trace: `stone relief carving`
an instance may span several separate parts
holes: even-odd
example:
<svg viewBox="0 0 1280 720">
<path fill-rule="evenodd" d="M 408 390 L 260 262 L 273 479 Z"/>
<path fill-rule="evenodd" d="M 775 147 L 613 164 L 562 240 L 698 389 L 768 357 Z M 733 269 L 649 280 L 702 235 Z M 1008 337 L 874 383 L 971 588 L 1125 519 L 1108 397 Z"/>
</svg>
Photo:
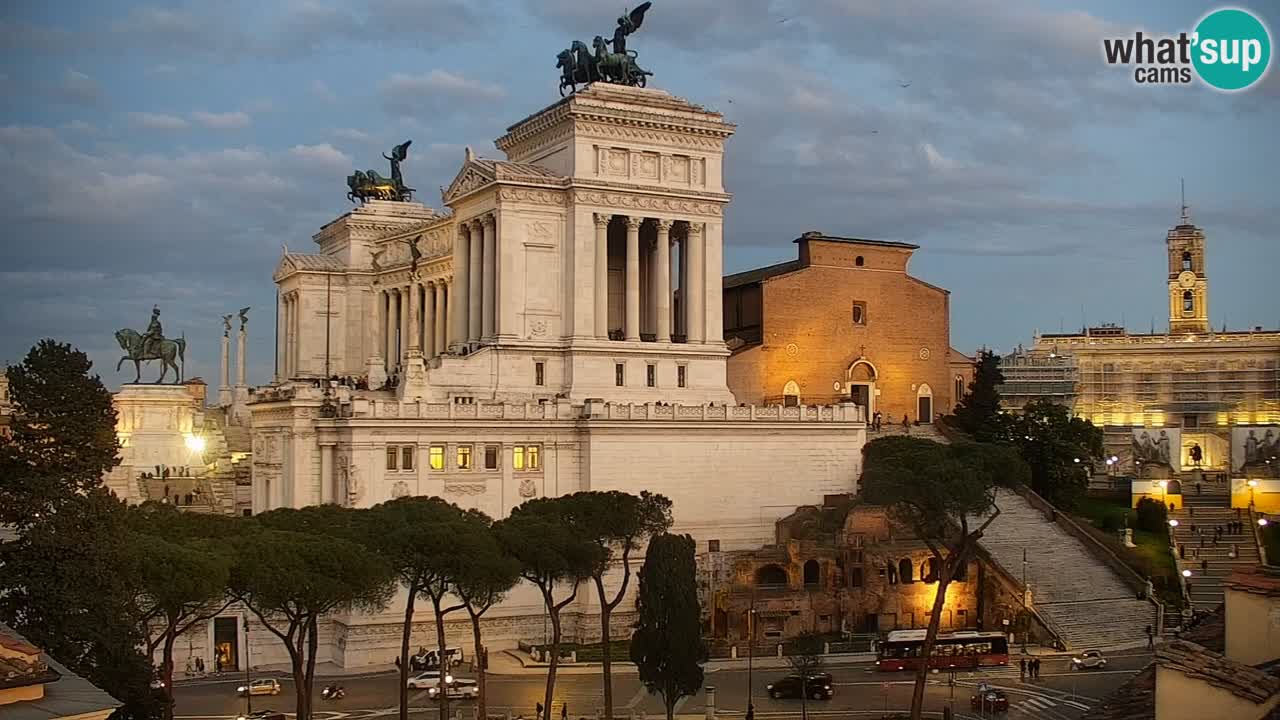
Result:
<svg viewBox="0 0 1280 720">
<path fill-rule="evenodd" d="M 410 494 L 410 490 L 408 484 L 402 480 L 396 482 L 393 486 L 391 493 L 392 499 L 397 499 L 405 497 Z"/>
<path fill-rule="evenodd" d="M 337 459 L 337 463 L 341 485 L 345 489 L 349 505 L 355 506 L 363 496 L 363 485 L 359 477 L 358 469 L 353 459 L 341 454 Z"/>
<path fill-rule="evenodd" d="M 533 498 L 537 493 L 537 487 L 535 481 L 531 478 L 526 478 L 521 481 L 519 488 L 519 495 L 524 498 Z"/>
<path fill-rule="evenodd" d="M 498 195 L 500 200 L 522 202 L 533 204 L 563 206 L 567 203 L 564 193 L 557 191 L 520 188 L 500 188 Z"/>
<path fill-rule="evenodd" d="M 554 241 L 554 233 L 551 227 L 547 222 L 541 221 L 532 221 L 527 226 L 527 236 L 530 241 L 541 244 L 551 245 Z"/>
<path fill-rule="evenodd" d="M 700 202 L 674 198 L 656 197 L 619 193 L 585 190 L 575 191 L 574 198 L 576 202 L 622 208 L 720 216 L 723 212 L 723 206 L 718 203 Z"/>
<path fill-rule="evenodd" d="M 579 123 L 578 130 L 582 136 L 606 139 L 621 139 L 646 141 L 669 146 L 684 147 L 718 151 L 722 149 L 723 139 L 687 135 L 680 133 L 645 130 L 635 128 L 591 123 Z"/>
<path fill-rule="evenodd" d="M 548 327 L 546 320 L 540 319 L 535 319 L 530 321 L 530 335 L 533 337 L 541 337 L 546 335 Z"/>
<path fill-rule="evenodd" d="M 657 179 L 658 175 L 658 169 L 657 156 L 650 154 L 639 154 L 638 159 L 637 166 L 634 174 L 639 177 L 653 179 Z"/>
<path fill-rule="evenodd" d="M 456 180 L 446 192 L 446 200 L 450 200 L 457 197 L 468 193 L 493 182 L 493 179 L 479 172 L 474 168 L 468 168 L 461 177 Z"/>
<path fill-rule="evenodd" d="M 690 160 L 690 182 L 695 185 L 699 185 L 703 184 L 702 177 L 703 160 L 699 159 Z"/>
<path fill-rule="evenodd" d="M 444 492 L 452 494 L 476 495 L 483 494 L 486 490 L 486 485 L 482 483 L 466 483 L 452 484 L 446 483 L 444 487 Z"/>
</svg>

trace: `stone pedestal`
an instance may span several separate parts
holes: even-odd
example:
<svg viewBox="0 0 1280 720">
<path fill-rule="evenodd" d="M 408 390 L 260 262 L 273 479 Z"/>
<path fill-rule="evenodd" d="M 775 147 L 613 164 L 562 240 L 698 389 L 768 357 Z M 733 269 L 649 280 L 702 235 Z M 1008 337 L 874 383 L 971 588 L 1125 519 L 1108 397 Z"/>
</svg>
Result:
<svg viewBox="0 0 1280 720">
<path fill-rule="evenodd" d="M 398 396 L 401 401 L 414 401 L 428 398 L 428 385 L 426 373 L 425 361 L 420 350 L 410 350 L 407 357 L 398 389 Z"/>
<path fill-rule="evenodd" d="M 1136 546 L 1133 540 L 1133 530 L 1130 528 L 1124 528 L 1124 545 L 1131 548 Z"/>
<path fill-rule="evenodd" d="M 387 375 L 382 357 L 376 355 L 369 357 L 366 361 L 366 370 L 368 381 L 368 387 L 371 389 L 380 389 L 387 379 Z"/>
<path fill-rule="evenodd" d="M 196 397 L 183 385 L 126 385 L 112 397 L 117 416 L 116 432 L 121 446 L 119 452 L 121 463 L 108 474 L 107 485 L 126 502 L 141 502 L 147 500 L 138 481 L 139 473 L 146 472 L 160 475 L 167 467 L 173 476 L 178 476 L 183 468 L 189 469 L 191 475 L 202 474 L 205 466 L 202 452 L 196 449 L 200 445 L 204 423 L 202 408 Z"/>
</svg>

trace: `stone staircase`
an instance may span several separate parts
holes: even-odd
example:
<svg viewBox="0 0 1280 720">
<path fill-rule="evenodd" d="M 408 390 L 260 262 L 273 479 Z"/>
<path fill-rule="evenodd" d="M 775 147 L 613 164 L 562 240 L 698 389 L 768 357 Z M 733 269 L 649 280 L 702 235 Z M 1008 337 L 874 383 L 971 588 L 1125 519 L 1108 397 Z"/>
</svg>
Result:
<svg viewBox="0 0 1280 720">
<path fill-rule="evenodd" d="M 1136 599 L 1136 593 L 1104 563 L 1094 557 L 1082 542 L 1054 523 L 1017 493 L 1001 490 L 996 501 L 1001 513 L 986 531 L 981 544 L 1013 578 L 1023 578 L 1024 551 L 1026 560 L 1025 575 L 1033 607 L 1060 636 L 1069 649 L 1099 648 L 1146 641 L 1146 626 L 1156 627 L 1156 607 L 1149 601 Z"/>
<path fill-rule="evenodd" d="M 1170 515 L 1180 523 L 1174 530 L 1175 549 L 1179 551 L 1179 569 L 1189 569 L 1192 574 L 1186 581 L 1190 588 L 1189 596 L 1194 610 L 1213 610 L 1224 601 L 1223 580 L 1235 570 L 1247 570 L 1259 564 L 1260 560 L 1248 511 L 1230 508 L 1229 484 L 1202 480 L 1200 492 L 1196 492 L 1196 478 L 1183 481 L 1183 506 Z M 1234 521 L 1243 522 L 1243 533 L 1225 533 L 1228 523 Z M 1223 526 L 1224 536 L 1214 543 L 1214 528 Z"/>
</svg>

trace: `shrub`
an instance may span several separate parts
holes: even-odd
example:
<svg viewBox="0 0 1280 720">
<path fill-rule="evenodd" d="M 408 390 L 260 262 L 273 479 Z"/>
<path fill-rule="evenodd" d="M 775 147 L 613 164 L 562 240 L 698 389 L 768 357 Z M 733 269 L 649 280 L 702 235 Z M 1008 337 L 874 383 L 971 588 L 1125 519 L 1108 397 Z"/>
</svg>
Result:
<svg viewBox="0 0 1280 720">
<path fill-rule="evenodd" d="M 1163 533 L 1167 532 L 1168 509 L 1161 501 L 1150 498 L 1141 498 L 1137 504 L 1136 509 L 1136 528 L 1153 533 Z"/>
</svg>

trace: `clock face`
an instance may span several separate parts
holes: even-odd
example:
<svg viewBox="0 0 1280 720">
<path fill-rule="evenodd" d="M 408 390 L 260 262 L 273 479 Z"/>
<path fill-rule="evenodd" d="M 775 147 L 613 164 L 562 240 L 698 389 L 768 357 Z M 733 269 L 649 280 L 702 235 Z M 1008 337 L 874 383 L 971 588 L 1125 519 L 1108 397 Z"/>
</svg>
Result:
<svg viewBox="0 0 1280 720">
<path fill-rule="evenodd" d="M 1183 271 L 1178 277 L 1178 283 L 1182 288 L 1189 289 L 1195 286 L 1197 279 L 1195 274 L 1189 270 L 1187 271 Z"/>
</svg>

